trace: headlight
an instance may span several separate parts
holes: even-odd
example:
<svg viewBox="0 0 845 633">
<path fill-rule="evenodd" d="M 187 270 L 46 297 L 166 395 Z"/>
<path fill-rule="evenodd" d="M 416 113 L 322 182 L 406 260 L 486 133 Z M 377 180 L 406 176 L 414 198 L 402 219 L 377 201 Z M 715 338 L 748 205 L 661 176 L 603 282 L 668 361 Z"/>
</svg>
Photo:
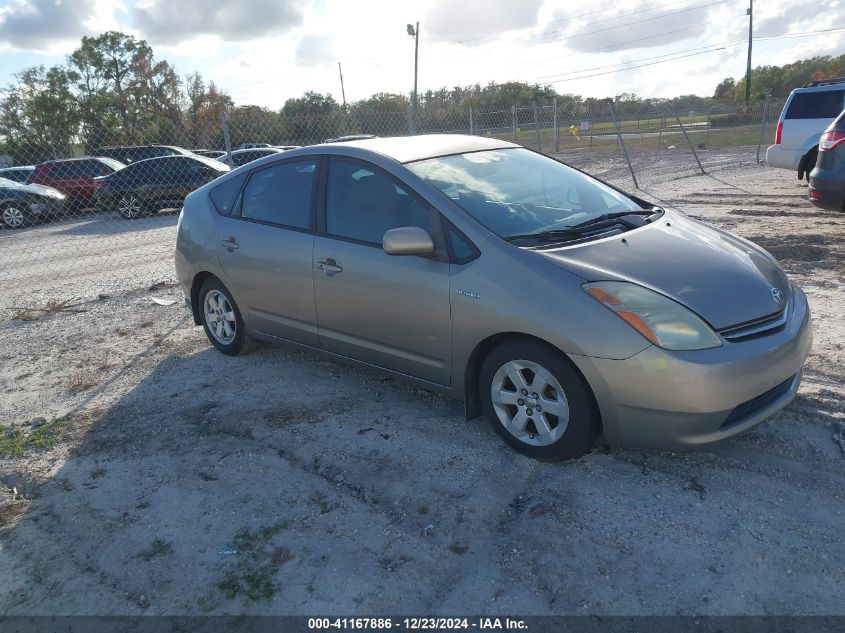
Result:
<svg viewBox="0 0 845 633">
<path fill-rule="evenodd" d="M 612 311 L 653 344 L 668 350 L 695 350 L 719 347 L 722 343 L 709 325 L 687 308 L 665 296 L 633 283 L 625 282 L 605 281 L 582 285 L 585 291 Z"/>
</svg>

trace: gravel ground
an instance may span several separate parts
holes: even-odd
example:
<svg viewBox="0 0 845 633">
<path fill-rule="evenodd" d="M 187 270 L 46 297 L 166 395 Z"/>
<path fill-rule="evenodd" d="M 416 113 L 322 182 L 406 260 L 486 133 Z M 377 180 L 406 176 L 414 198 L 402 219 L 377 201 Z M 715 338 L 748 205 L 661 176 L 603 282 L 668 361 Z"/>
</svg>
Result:
<svg viewBox="0 0 845 633">
<path fill-rule="evenodd" d="M 0 457 L 0 614 L 455 614 L 845 614 L 845 486 L 845 324 L 845 215 L 814 210 L 793 174 L 733 159 L 730 168 L 695 177 L 682 160 L 666 153 L 654 159 L 643 189 L 654 199 L 754 240 L 770 250 L 809 295 L 816 339 L 800 392 L 792 404 L 761 427 L 712 449 L 686 454 L 635 451 L 603 444 L 581 459 L 556 465 L 532 461 L 507 449 L 483 420 L 464 421 L 460 404 L 372 372 L 280 347 L 263 346 L 247 357 L 231 358 L 215 353 L 190 319 L 174 286 L 146 288 L 152 280 L 173 278 L 168 269 L 175 220 L 172 215 L 145 220 L 118 234 L 129 264 L 104 270 L 119 259 L 84 240 L 67 240 L 126 228 L 114 219 L 100 217 L 43 226 L 0 238 L 1 257 L 31 258 L 33 240 L 55 241 L 54 261 L 68 268 L 61 275 L 43 258 L 34 272 L 17 267 L 12 283 L 30 282 L 37 295 L 28 300 L 79 298 L 81 312 L 60 311 L 32 321 L 6 320 L 0 325 L 0 422 L 18 435 L 21 455 Z M 731 158 L 712 154 L 702 158 L 710 168 Z M 152 297 L 178 300 L 171 306 L 156 305 Z"/>
</svg>

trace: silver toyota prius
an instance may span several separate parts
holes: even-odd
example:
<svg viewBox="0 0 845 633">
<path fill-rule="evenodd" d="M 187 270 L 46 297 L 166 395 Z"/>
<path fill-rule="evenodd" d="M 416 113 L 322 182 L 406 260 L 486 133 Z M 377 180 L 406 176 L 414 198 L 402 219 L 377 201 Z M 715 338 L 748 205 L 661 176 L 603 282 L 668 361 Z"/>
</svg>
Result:
<svg viewBox="0 0 845 633">
<path fill-rule="evenodd" d="M 753 243 L 615 189 L 558 161 L 502 140 L 458 135 L 395 137 L 305 147 L 260 159 L 224 175 L 188 195 L 179 218 L 175 262 L 178 278 L 195 320 L 218 351 L 232 356 L 248 351 L 255 340 L 293 343 L 391 372 L 465 400 L 468 419 L 484 414 L 508 444 L 527 455 L 550 460 L 580 457 L 602 432 L 610 443 L 672 449 L 705 445 L 750 429 L 786 405 L 795 395 L 813 338 L 805 293 L 791 283 L 772 256 Z"/>
</svg>

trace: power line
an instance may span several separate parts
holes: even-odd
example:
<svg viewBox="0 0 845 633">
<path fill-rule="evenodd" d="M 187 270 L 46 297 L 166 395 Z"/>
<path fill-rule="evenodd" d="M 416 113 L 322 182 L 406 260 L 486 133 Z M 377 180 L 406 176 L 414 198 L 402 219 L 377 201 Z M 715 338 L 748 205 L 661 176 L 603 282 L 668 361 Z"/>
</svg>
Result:
<svg viewBox="0 0 845 633">
<path fill-rule="evenodd" d="M 707 50 L 681 55 L 658 61 L 630 66 L 630 62 L 623 63 L 626 67 L 608 71 L 546 82 L 541 82 L 545 85 L 549 85 L 621 72 L 654 65 L 685 58 L 709 53 L 746 43 L 745 39 L 719 44 L 712 44 Z M 845 31 L 845 27 L 836 27 L 832 28 L 805 32 L 783 34 L 779 35 L 754 37 L 754 41 L 765 40 L 774 40 L 813 36 L 821 34 Z M 572 74 L 588 71 L 592 69 L 583 69 L 564 74 Z M 697 50 L 693 48 L 687 50 Z"/>
<path fill-rule="evenodd" d="M 582 32 L 571 35 L 561 38 L 557 38 L 538 43 L 526 44 L 522 48 L 545 45 L 569 40 L 594 34 L 627 27 L 638 24 L 692 11 L 710 7 L 720 4 L 724 4 L 727 0 L 718 0 L 705 4 L 685 8 L 679 10 L 624 23 L 590 31 Z"/>
</svg>

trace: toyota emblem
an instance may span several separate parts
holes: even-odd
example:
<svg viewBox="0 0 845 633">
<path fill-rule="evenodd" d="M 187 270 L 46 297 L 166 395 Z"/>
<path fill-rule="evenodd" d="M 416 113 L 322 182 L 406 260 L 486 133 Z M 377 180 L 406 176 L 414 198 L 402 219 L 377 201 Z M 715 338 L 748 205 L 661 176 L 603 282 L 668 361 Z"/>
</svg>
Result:
<svg viewBox="0 0 845 633">
<path fill-rule="evenodd" d="M 779 304 L 783 302 L 784 298 L 783 292 L 774 286 L 771 290 L 771 296 L 774 302 Z"/>
</svg>

